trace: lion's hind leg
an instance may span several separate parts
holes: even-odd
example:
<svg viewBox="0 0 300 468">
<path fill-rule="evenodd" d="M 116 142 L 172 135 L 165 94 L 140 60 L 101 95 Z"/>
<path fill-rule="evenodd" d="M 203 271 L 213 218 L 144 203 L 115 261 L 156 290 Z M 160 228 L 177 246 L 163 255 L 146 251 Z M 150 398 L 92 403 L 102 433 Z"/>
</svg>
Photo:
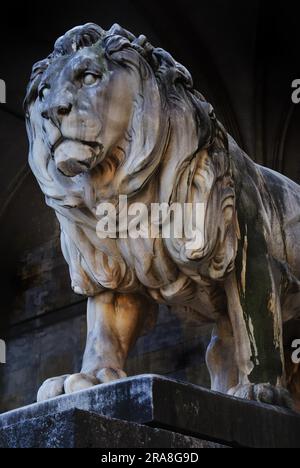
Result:
<svg viewBox="0 0 300 468">
<path fill-rule="evenodd" d="M 226 289 L 229 314 L 232 325 L 235 342 L 235 355 L 239 373 L 238 384 L 229 390 L 228 394 L 236 397 L 289 408 L 293 408 L 293 402 L 290 394 L 286 387 L 282 333 L 281 310 L 280 300 L 277 294 L 278 289 L 272 275 L 272 268 L 266 270 L 268 281 L 263 282 L 262 270 L 261 277 L 256 278 L 257 289 L 253 278 L 252 288 L 247 291 L 239 286 L 235 272 L 226 280 Z M 248 265 L 252 262 L 250 258 Z"/>
<path fill-rule="evenodd" d="M 219 319 L 214 328 L 212 334 L 211 341 L 207 349 L 206 356 L 206 363 L 210 374 L 211 382 L 211 390 L 227 394 L 231 388 L 237 385 L 238 381 L 238 370 L 235 358 L 235 345 L 232 327 L 229 319 L 226 314 Z"/>
<path fill-rule="evenodd" d="M 254 282 L 248 292 L 239 287 L 235 272 L 226 280 L 226 289 L 229 313 L 234 333 L 236 362 L 238 367 L 238 384 L 229 390 L 228 394 L 236 397 L 289 408 L 293 408 L 292 398 L 286 387 L 284 355 L 283 350 L 280 302 L 277 292 L 275 281 L 272 281 L 272 272 L 269 268 L 265 274 L 269 276 L 269 282 L 262 283 L 262 276 L 255 281 L 261 281 L 261 284 L 257 283 L 257 289 Z"/>
</svg>

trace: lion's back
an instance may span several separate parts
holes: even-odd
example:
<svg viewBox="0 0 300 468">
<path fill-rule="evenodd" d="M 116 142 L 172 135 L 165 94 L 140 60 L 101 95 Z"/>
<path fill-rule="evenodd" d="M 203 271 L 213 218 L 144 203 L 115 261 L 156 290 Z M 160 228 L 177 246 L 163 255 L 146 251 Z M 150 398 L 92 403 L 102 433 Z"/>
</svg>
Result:
<svg viewBox="0 0 300 468">
<path fill-rule="evenodd" d="M 286 251 L 287 261 L 293 272 L 298 279 L 300 279 L 300 245 L 299 241 L 300 237 L 300 186 L 285 176 L 267 168 L 259 166 L 259 170 L 263 177 L 270 195 L 270 199 L 272 203 L 272 208 L 276 214 L 276 221 L 281 231 L 282 239 Z"/>
</svg>

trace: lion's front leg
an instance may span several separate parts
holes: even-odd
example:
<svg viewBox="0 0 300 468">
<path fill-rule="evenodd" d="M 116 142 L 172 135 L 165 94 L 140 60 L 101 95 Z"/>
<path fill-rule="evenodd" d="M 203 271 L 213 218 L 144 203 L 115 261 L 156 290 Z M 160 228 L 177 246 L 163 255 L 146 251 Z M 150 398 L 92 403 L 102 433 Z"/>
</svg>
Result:
<svg viewBox="0 0 300 468">
<path fill-rule="evenodd" d="M 124 369 L 128 354 L 145 328 L 146 323 L 153 325 L 156 318 L 156 306 L 145 298 L 138 295 L 130 294 L 119 294 L 107 293 L 88 300 L 88 324 L 86 349 L 83 358 L 82 373 L 97 379 L 100 383 L 104 383 L 126 377 Z M 66 390 L 70 392 L 74 391 L 69 378 Z"/>
<path fill-rule="evenodd" d="M 285 375 L 282 342 L 282 329 L 280 303 L 271 269 L 264 270 L 258 263 L 253 271 L 257 274 L 256 278 L 249 273 L 248 280 L 253 279 L 251 283 L 245 282 L 245 270 L 242 274 L 243 278 L 240 284 L 235 271 L 226 281 L 226 290 L 228 301 L 228 308 L 233 330 L 235 345 L 235 358 L 238 369 L 238 384 L 228 391 L 229 395 L 269 404 L 292 408 L 292 400 L 288 391 L 284 388 L 285 382 Z M 247 265 L 251 269 L 251 259 Z"/>
<path fill-rule="evenodd" d="M 156 307 L 145 299 L 137 295 L 125 295 L 110 293 L 104 293 L 88 300 L 87 321 L 87 340 L 81 373 L 50 379 L 43 384 L 38 394 L 38 401 L 44 401 L 62 394 L 67 394 L 86 389 L 96 385 L 126 377 L 124 368 L 128 354 L 140 335 L 146 327 L 154 324 L 156 316 Z"/>
</svg>

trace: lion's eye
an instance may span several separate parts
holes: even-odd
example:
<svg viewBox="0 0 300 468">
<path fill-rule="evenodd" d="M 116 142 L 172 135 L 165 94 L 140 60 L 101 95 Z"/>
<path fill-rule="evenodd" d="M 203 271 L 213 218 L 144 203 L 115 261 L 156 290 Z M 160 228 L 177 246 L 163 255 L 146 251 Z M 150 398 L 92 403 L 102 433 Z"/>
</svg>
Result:
<svg viewBox="0 0 300 468">
<path fill-rule="evenodd" d="M 39 91 L 39 97 L 41 101 L 44 101 L 49 93 L 50 93 L 50 91 L 49 87 L 45 86 Z"/>
<path fill-rule="evenodd" d="M 83 82 L 85 86 L 91 86 L 95 84 L 99 81 L 100 77 L 91 73 L 88 73 L 83 76 Z"/>
</svg>

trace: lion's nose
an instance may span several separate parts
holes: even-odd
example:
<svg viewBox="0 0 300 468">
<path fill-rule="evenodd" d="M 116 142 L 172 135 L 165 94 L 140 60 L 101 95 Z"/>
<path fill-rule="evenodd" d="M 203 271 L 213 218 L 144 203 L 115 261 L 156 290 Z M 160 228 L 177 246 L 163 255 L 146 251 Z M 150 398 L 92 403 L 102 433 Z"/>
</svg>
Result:
<svg viewBox="0 0 300 468">
<path fill-rule="evenodd" d="M 65 102 L 57 105 L 50 106 L 47 108 L 43 110 L 41 114 L 43 118 L 48 119 L 52 119 L 54 122 L 58 121 L 60 122 L 63 117 L 68 115 L 71 113 L 72 107 L 73 107 L 71 102 Z"/>
<path fill-rule="evenodd" d="M 68 104 L 61 105 L 57 107 L 56 111 L 59 116 L 63 116 L 67 115 L 71 112 L 72 108 L 72 104 L 70 103 L 66 103 Z"/>
</svg>

